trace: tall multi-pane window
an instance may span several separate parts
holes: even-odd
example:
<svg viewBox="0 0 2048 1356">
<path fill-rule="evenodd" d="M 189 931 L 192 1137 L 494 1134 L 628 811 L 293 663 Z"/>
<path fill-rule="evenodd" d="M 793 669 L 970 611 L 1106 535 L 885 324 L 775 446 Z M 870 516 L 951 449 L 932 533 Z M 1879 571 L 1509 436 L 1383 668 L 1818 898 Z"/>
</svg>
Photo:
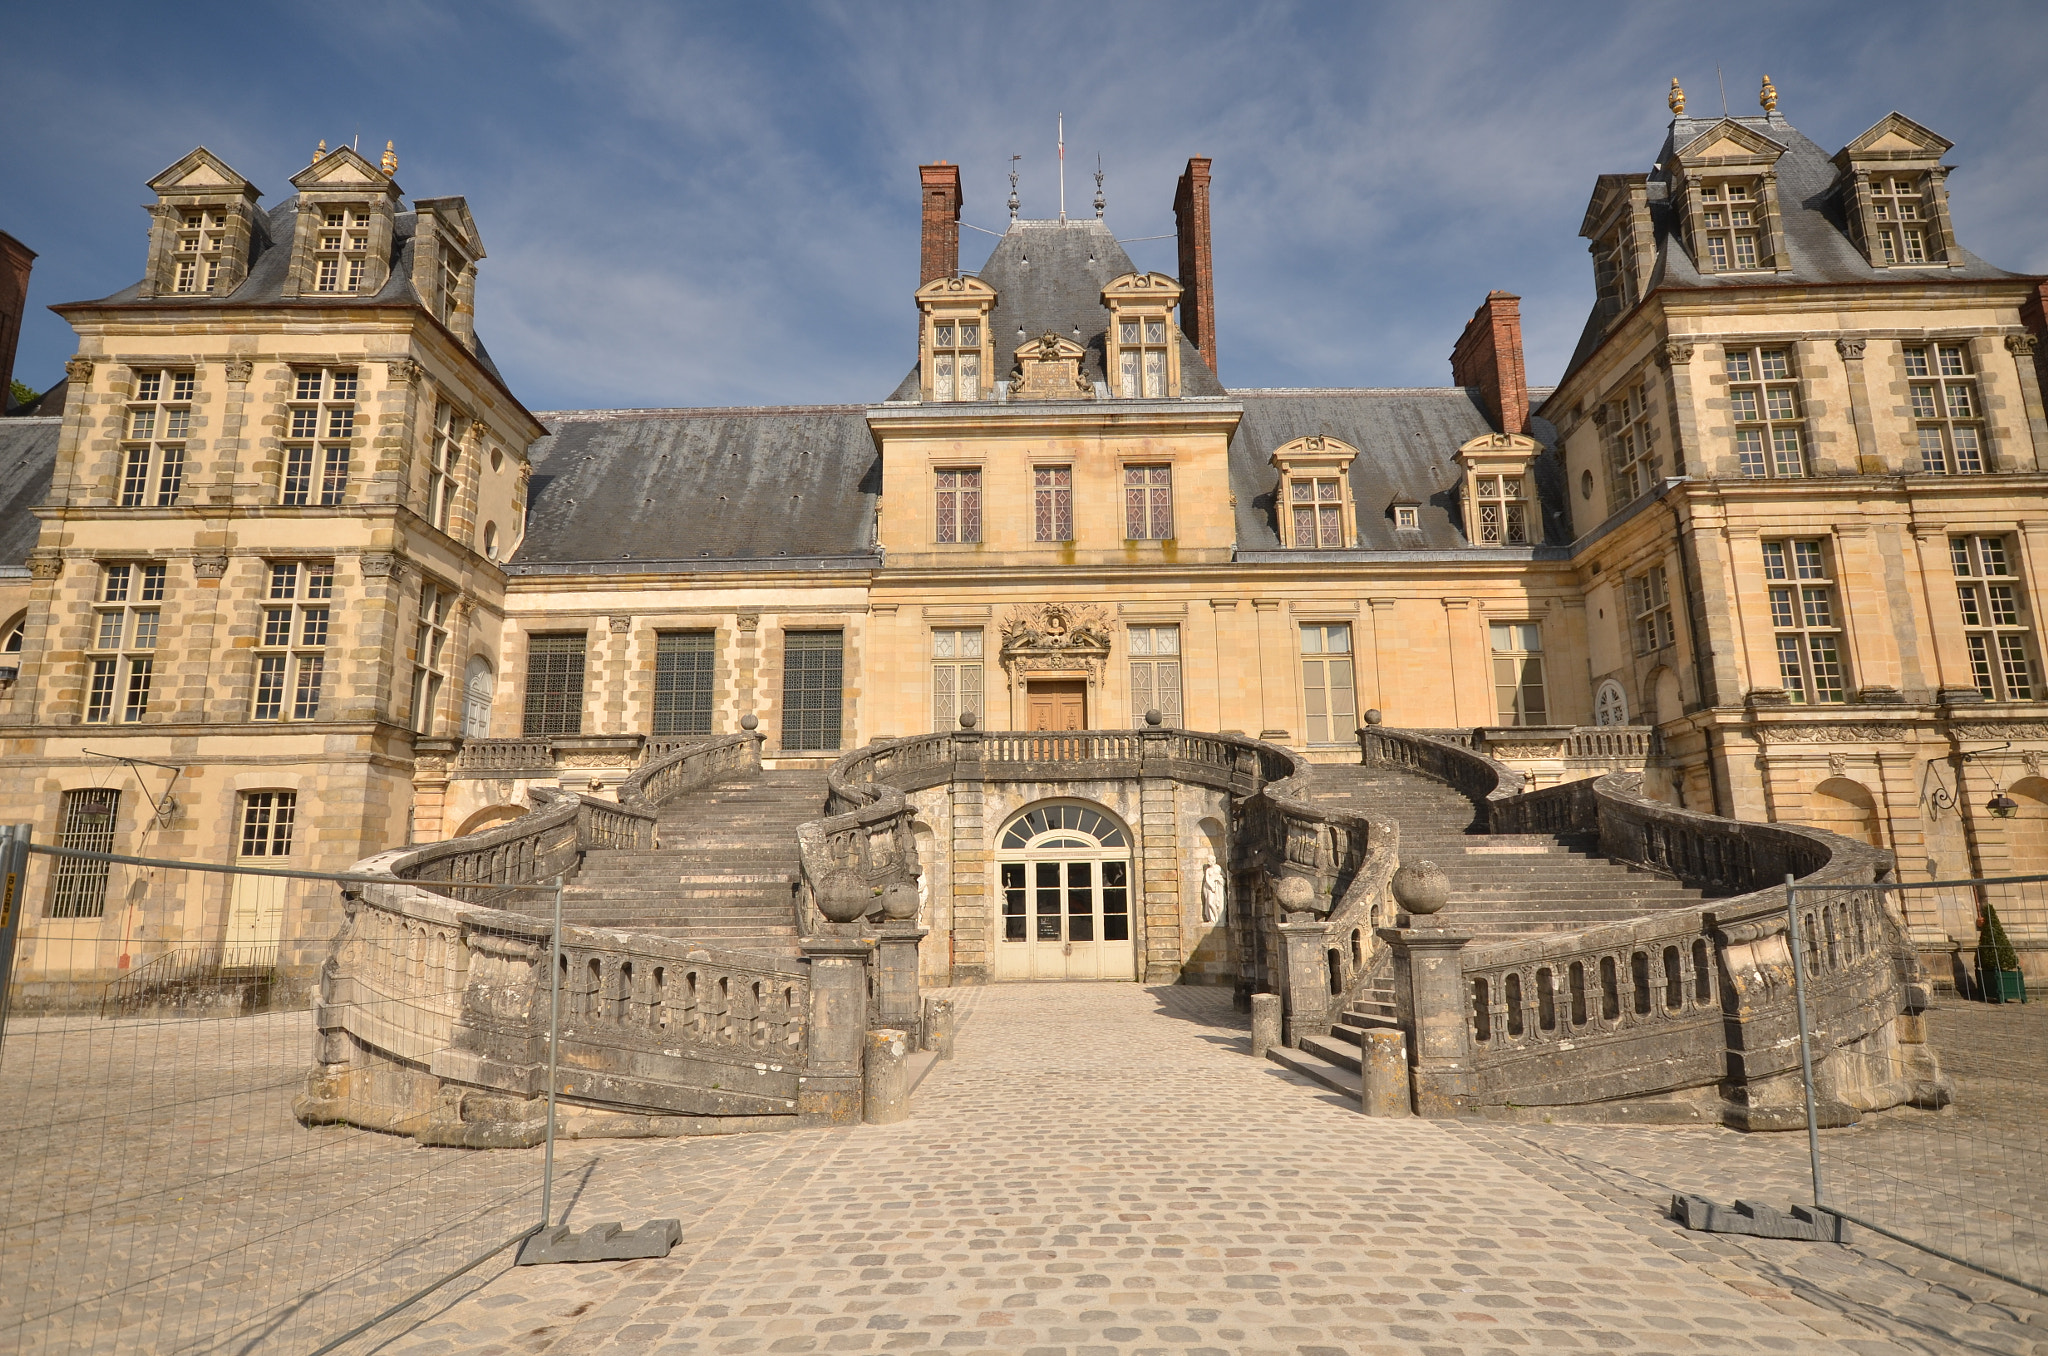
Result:
<svg viewBox="0 0 2048 1356">
<path fill-rule="evenodd" d="M 981 348 L 981 326 L 977 320 L 935 319 L 933 323 L 933 395 L 937 401 L 974 401 L 982 398 Z"/>
<path fill-rule="evenodd" d="M 1525 495 L 1525 477 L 1518 474 L 1484 474 L 1473 478 L 1477 512 L 1477 544 L 1490 546 L 1530 544 L 1528 504 Z"/>
<path fill-rule="evenodd" d="M 2033 700 L 2033 686 L 2028 623 L 2021 587 L 2012 570 L 2005 537 L 1976 535 L 1950 537 L 1950 549 L 1974 685 L 1989 700 Z"/>
<path fill-rule="evenodd" d="M 1613 473 L 1618 498 L 1632 500 L 1657 484 L 1659 470 L 1643 385 L 1637 384 L 1626 388 L 1608 407 Z"/>
<path fill-rule="evenodd" d="M 1070 466 L 1041 466 L 1034 468 L 1034 516 L 1035 540 L 1043 542 L 1063 542 L 1073 540 L 1073 501 L 1072 470 Z"/>
<path fill-rule="evenodd" d="M 1915 422 L 1922 471 L 1933 473 L 1977 474 L 1986 470 L 1985 443 L 1977 381 L 1967 345 L 1961 343 L 1911 344 L 1902 348 L 1912 417 Z"/>
<path fill-rule="evenodd" d="M 712 729 L 716 649 L 714 631 L 663 631 L 657 634 L 656 674 L 652 730 L 655 735 L 709 735 Z"/>
<path fill-rule="evenodd" d="M 971 714 L 979 718 L 982 713 L 984 638 L 982 630 L 977 629 L 939 629 L 932 633 L 933 730 L 943 732 L 954 729 L 961 714 Z"/>
<path fill-rule="evenodd" d="M 1178 626 L 1133 626 L 1128 629 L 1130 660 L 1132 725 L 1143 724 L 1147 710 L 1159 710 L 1164 726 L 1177 727 L 1184 725 L 1180 633 Z"/>
<path fill-rule="evenodd" d="M 982 534 L 981 493 L 981 472 L 979 468 L 949 468 L 936 471 L 936 535 L 939 543 L 978 543 Z"/>
<path fill-rule="evenodd" d="M 1172 467 L 1165 465 L 1133 465 L 1124 467 L 1126 538 L 1133 540 L 1164 540 L 1174 537 L 1172 478 Z"/>
<path fill-rule="evenodd" d="M 58 845 L 65 848 L 111 854 L 114 850 L 118 791 L 94 788 L 64 792 L 61 804 Z M 103 915 L 110 863 L 59 857 L 53 862 L 49 918 L 97 918 Z"/>
<path fill-rule="evenodd" d="M 792 751 L 828 751 L 840 748 L 842 719 L 843 655 L 843 632 L 789 632 L 785 634 L 782 724 L 782 748 Z"/>
<path fill-rule="evenodd" d="M 1675 628 L 1665 568 L 1660 565 L 1627 580 L 1627 598 L 1636 653 L 1641 656 L 1672 645 L 1675 641 Z"/>
<path fill-rule="evenodd" d="M 326 651 L 331 637 L 334 566 L 329 562 L 273 561 L 269 565 L 258 645 L 253 718 L 259 720 L 318 720 L 324 687 Z"/>
<path fill-rule="evenodd" d="M 1354 738 L 1357 725 L 1353 654 L 1349 624 L 1305 624 L 1300 627 L 1300 641 L 1306 739 L 1309 744 L 1342 744 Z"/>
<path fill-rule="evenodd" d="M 579 634 L 537 634 L 529 637 L 523 733 L 528 736 L 579 734 L 581 730 L 585 669 L 585 635 Z"/>
<path fill-rule="evenodd" d="M 367 277 L 370 217 L 365 210 L 331 209 L 324 213 L 321 227 L 315 239 L 314 261 L 315 275 L 313 290 L 317 292 L 359 291 Z"/>
<path fill-rule="evenodd" d="M 88 640 L 89 677 L 85 718 L 88 723 L 134 722 L 148 714 L 166 587 L 167 567 L 161 564 L 114 563 L 101 566 L 101 581 Z"/>
<path fill-rule="evenodd" d="M 1293 546 L 1337 549 L 1345 546 L 1343 483 L 1338 476 L 1322 477 L 1288 477 L 1290 539 Z"/>
<path fill-rule="evenodd" d="M 452 591 L 432 583 L 423 583 L 421 587 L 413 650 L 414 672 L 412 691 L 412 717 L 414 730 L 423 734 L 433 734 L 444 683 L 449 633 L 449 617 L 454 599 Z"/>
<path fill-rule="evenodd" d="M 1876 221 L 1877 257 L 1885 265 L 1926 263 L 1930 253 L 1929 223 L 1919 183 L 1905 177 L 1877 176 L 1870 181 L 1872 210 Z"/>
<path fill-rule="evenodd" d="M 1118 335 L 1119 393 L 1123 398 L 1164 398 L 1167 394 L 1167 346 L 1171 330 L 1163 316 L 1134 316 L 1120 318 Z"/>
<path fill-rule="evenodd" d="M 1701 260 L 1711 272 L 1750 270 L 1758 268 L 1763 254 L 1761 206 L 1752 183 L 1722 181 L 1704 185 L 1700 190 L 1700 221 L 1702 233 Z"/>
<path fill-rule="evenodd" d="M 1843 645 L 1841 621 L 1825 543 L 1817 539 L 1763 542 L 1762 546 L 1770 612 L 1783 687 L 1792 703 L 1838 703 L 1845 700 L 1846 681 L 1841 653 Z"/>
<path fill-rule="evenodd" d="M 354 368 L 304 368 L 293 372 L 293 395 L 288 407 L 288 437 L 285 443 L 281 501 L 285 506 L 336 505 L 344 503 L 350 471 L 351 441 L 355 435 L 359 375 Z"/>
<path fill-rule="evenodd" d="M 1804 430 L 1790 349 L 1773 347 L 1728 348 L 1724 358 L 1740 473 L 1747 477 L 1795 477 L 1807 475 Z"/>
<path fill-rule="evenodd" d="M 1506 726 L 1541 725 L 1547 723 L 1548 715 L 1540 626 L 1534 623 L 1497 623 L 1490 624 L 1490 644 L 1499 724 Z"/>
<path fill-rule="evenodd" d="M 291 791 L 257 791 L 243 794 L 238 855 L 242 857 L 285 857 L 291 855 L 296 813 L 296 793 Z"/>
<path fill-rule="evenodd" d="M 469 421 L 452 406 L 444 402 L 437 404 L 434 432 L 430 454 L 426 502 L 426 517 L 433 526 L 445 532 L 451 528 L 453 508 L 459 489 L 460 444 L 469 427 Z"/>
<path fill-rule="evenodd" d="M 178 293 L 212 293 L 219 281 L 222 264 L 227 222 L 225 211 L 199 210 L 182 213 L 176 239 L 172 290 Z"/>
<path fill-rule="evenodd" d="M 134 373 L 135 386 L 126 409 L 119 502 L 122 507 L 168 507 L 176 504 L 182 489 L 196 380 L 193 371 L 151 370 Z"/>
</svg>

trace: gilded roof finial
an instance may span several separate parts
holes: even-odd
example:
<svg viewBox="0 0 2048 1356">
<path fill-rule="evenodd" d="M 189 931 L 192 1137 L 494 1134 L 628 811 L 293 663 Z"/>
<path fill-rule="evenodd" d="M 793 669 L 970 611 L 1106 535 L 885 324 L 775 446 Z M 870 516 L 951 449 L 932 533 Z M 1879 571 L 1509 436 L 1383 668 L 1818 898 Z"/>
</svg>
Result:
<svg viewBox="0 0 2048 1356">
<path fill-rule="evenodd" d="M 1776 111 L 1778 101 L 1778 97 L 1776 89 L 1769 76 L 1765 74 L 1762 79 L 1762 84 L 1759 97 L 1762 108 L 1768 113 Z"/>
<path fill-rule="evenodd" d="M 395 152 L 393 141 L 387 140 L 387 145 L 381 158 L 380 167 L 382 173 L 389 177 L 394 175 L 398 165 L 398 158 Z"/>
<path fill-rule="evenodd" d="M 1674 117 L 1683 116 L 1685 109 L 1685 94 L 1677 77 L 1673 77 L 1667 102 Z"/>
<path fill-rule="evenodd" d="M 319 141 L 315 151 L 311 159 L 311 163 L 317 163 L 323 159 L 327 153 L 327 144 L 323 138 Z"/>
</svg>

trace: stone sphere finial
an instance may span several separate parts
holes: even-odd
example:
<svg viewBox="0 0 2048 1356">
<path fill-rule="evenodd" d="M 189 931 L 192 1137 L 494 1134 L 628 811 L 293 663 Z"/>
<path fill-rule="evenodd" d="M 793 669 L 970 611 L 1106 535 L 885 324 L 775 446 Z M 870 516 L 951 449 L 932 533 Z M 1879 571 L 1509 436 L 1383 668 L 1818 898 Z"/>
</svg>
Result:
<svg viewBox="0 0 2048 1356">
<path fill-rule="evenodd" d="M 1147 725 L 1151 727 L 1157 727 L 1163 724 L 1163 714 L 1156 708 L 1146 709 L 1144 719 Z"/>
<path fill-rule="evenodd" d="M 1377 709 L 1368 709 L 1364 714 L 1364 720 L 1368 726 L 1375 726 L 1382 723 L 1383 717 L 1382 712 Z"/>
<path fill-rule="evenodd" d="M 962 711 L 958 719 L 960 727 L 964 730 L 973 730 L 978 722 L 977 714 L 972 711 Z"/>
<path fill-rule="evenodd" d="M 1430 916 L 1442 910 L 1449 901 L 1450 886 L 1447 876 L 1437 864 L 1427 859 L 1402 864 L 1392 877 L 1391 886 L 1395 900 L 1404 911 L 1414 916 Z"/>
<path fill-rule="evenodd" d="M 759 718 L 750 712 L 742 717 L 739 723 L 743 731 L 754 732 L 759 726 Z"/>
</svg>

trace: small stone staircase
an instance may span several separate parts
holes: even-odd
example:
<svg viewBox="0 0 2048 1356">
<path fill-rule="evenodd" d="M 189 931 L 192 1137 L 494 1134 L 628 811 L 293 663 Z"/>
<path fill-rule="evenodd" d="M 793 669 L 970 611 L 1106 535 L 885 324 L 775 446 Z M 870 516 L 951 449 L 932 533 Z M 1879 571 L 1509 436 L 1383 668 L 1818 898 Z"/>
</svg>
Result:
<svg viewBox="0 0 2048 1356">
<path fill-rule="evenodd" d="M 1352 765 L 1320 765 L 1314 768 L 1313 798 L 1399 823 L 1401 862 L 1433 860 L 1451 881 L 1450 903 L 1440 918 L 1443 925 L 1471 935 L 1477 944 L 1626 920 L 1667 910 L 1698 907 L 1705 894 L 1673 880 L 1599 855 L 1593 835 L 1493 834 L 1477 832 L 1478 808 L 1464 794 L 1441 782 L 1409 772 Z M 1269 1054 L 1275 1061 L 1350 1097 L 1359 1095 L 1363 1031 L 1376 1027 L 1398 1027 L 1391 971 L 1376 972 L 1343 1011 L 1327 1037 L 1303 1037 L 1299 1049 L 1274 1048 Z"/>
<path fill-rule="evenodd" d="M 656 849 L 590 851 L 573 885 L 564 890 L 564 921 L 582 926 L 614 927 L 699 942 L 711 948 L 791 955 L 798 953 L 793 889 L 799 873 L 797 826 L 822 816 L 827 793 L 825 772 L 780 770 L 733 778 L 678 796 L 660 805 Z"/>
</svg>

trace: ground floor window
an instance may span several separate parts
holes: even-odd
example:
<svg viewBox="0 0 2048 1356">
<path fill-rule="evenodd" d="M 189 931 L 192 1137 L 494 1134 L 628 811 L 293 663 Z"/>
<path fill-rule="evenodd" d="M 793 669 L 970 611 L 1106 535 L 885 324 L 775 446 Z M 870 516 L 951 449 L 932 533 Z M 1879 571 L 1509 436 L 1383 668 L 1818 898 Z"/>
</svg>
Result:
<svg viewBox="0 0 2048 1356">
<path fill-rule="evenodd" d="M 1349 624 L 1311 624 L 1300 627 L 1301 655 L 1306 740 L 1311 744 L 1331 744 L 1349 742 L 1357 729 L 1354 668 Z"/>
<path fill-rule="evenodd" d="M 982 630 L 976 629 L 940 629 L 932 632 L 933 728 L 940 733 L 952 730 L 962 714 L 982 715 L 982 701 L 984 646 Z"/>
<path fill-rule="evenodd" d="M 843 668 L 843 632 L 790 632 L 785 635 L 784 673 L 782 719 L 782 748 L 793 751 L 831 751 L 841 747 Z"/>
<path fill-rule="evenodd" d="M 1490 629 L 1492 656 L 1499 723 L 1504 726 L 1528 726 L 1547 724 L 1548 716 L 1539 625 L 1532 623 L 1492 623 Z"/>
<path fill-rule="evenodd" d="M 523 733 L 529 737 L 580 733 L 585 669 L 585 637 L 580 634 L 533 635 L 529 640 Z"/>
<path fill-rule="evenodd" d="M 661 632 L 657 637 L 657 661 L 652 733 L 659 735 L 707 735 L 712 732 L 713 688 L 715 669 L 715 636 L 711 631 Z"/>
<path fill-rule="evenodd" d="M 1158 709 L 1164 726 L 1179 727 L 1183 725 L 1180 634 L 1177 626 L 1131 627 L 1128 632 L 1131 668 L 1131 712 L 1133 725 L 1143 725 L 1147 710 Z"/>
</svg>

